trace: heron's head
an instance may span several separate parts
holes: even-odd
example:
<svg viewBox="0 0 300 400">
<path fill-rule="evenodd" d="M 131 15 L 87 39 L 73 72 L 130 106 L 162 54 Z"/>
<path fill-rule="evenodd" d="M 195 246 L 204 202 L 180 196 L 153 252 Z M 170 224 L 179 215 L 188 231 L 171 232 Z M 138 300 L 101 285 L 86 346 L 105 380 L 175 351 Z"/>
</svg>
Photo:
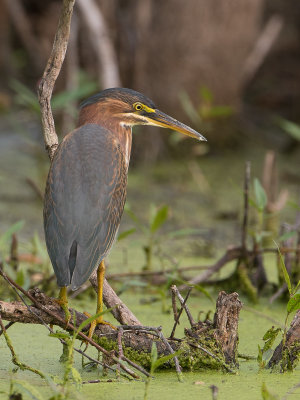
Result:
<svg viewBox="0 0 300 400">
<path fill-rule="evenodd" d="M 109 126 L 111 121 L 115 123 L 118 122 L 121 126 L 148 125 L 157 126 L 171 129 L 205 142 L 206 140 L 202 135 L 193 129 L 160 111 L 151 100 L 142 94 L 131 89 L 119 88 L 111 88 L 103 91 L 89 98 L 81 103 L 81 114 L 80 119 L 87 123 L 96 122 L 95 119 L 99 120 L 101 114 L 101 121 Z"/>
</svg>

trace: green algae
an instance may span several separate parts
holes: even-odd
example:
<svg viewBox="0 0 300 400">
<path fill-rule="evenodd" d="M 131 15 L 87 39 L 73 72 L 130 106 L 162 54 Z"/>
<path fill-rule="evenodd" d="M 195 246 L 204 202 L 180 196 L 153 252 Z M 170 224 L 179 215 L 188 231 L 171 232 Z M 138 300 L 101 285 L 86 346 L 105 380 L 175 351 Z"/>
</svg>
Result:
<svg viewBox="0 0 300 400">
<path fill-rule="evenodd" d="M 184 382 L 179 384 L 175 371 L 165 371 L 157 372 L 149 390 L 149 400 L 164 397 L 164 400 L 187 398 L 192 400 L 202 398 L 207 399 L 211 398 L 209 386 L 213 384 L 219 387 L 219 393 L 220 399 L 225 400 L 235 398 L 249 400 L 261 399 L 261 387 L 264 381 L 271 392 L 275 393 L 281 397 L 292 387 L 299 382 L 299 367 L 292 373 L 283 374 L 270 372 L 266 370 L 260 371 L 257 362 L 252 360 L 247 362 L 242 360 L 237 375 L 232 375 L 221 371 L 205 370 L 184 373 Z M 8 331 L 19 358 L 23 362 L 48 374 L 61 377 L 64 371 L 59 359 L 62 351 L 62 346 L 55 338 L 51 338 L 44 327 L 15 324 Z M 118 382 L 106 382 L 109 378 L 114 379 L 116 375 L 110 374 L 104 378 L 100 370 L 87 371 L 82 368 L 80 355 L 74 354 L 74 367 L 81 373 L 83 381 L 101 379 L 102 383 L 84 385 L 79 394 L 86 400 L 94 399 L 125 400 L 143 399 L 144 387 L 144 381 L 129 381 L 122 379 Z M 257 352 L 257 343 L 262 344 L 262 337 L 272 323 L 261 315 L 264 315 L 282 321 L 285 315 L 285 305 L 270 305 L 266 302 L 262 302 L 251 309 L 241 310 L 239 329 L 239 352 L 255 356 Z M 25 380 L 38 389 L 47 400 L 50 396 L 51 391 L 45 382 L 28 371 L 18 371 L 15 375 L 11 372 L 14 367 L 11 362 L 11 357 L 3 338 L 0 337 L 0 390 L 8 391 L 11 378 Z M 164 328 L 165 337 L 170 332 L 173 324 L 171 316 L 160 313 L 160 304 L 156 303 L 144 305 L 139 304 L 142 295 L 137 293 L 126 293 L 122 298 L 132 309 L 144 323 L 153 326 L 161 324 Z M 191 297 L 189 303 L 192 313 L 196 314 L 199 310 L 208 311 L 211 307 L 211 303 L 205 298 Z M 183 329 L 188 326 L 187 318 L 183 316 L 176 336 L 184 335 Z M 96 357 L 95 349 L 88 347 L 89 354 Z M 85 304 L 83 308 L 91 308 L 94 306 Z M 0 399 L 6 399 L 6 395 L 0 394 Z M 300 395 L 300 389 L 294 393 Z M 273 349 L 279 343 L 275 342 Z M 79 306 L 73 301 L 74 306 Z"/>
</svg>

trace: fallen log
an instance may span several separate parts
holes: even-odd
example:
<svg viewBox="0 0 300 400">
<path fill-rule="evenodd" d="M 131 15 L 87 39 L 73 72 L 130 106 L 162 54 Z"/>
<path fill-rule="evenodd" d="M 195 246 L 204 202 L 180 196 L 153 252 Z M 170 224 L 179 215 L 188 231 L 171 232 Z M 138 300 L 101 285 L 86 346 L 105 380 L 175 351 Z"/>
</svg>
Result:
<svg viewBox="0 0 300 400">
<path fill-rule="evenodd" d="M 238 323 L 239 313 L 242 306 L 237 293 L 227 294 L 221 291 L 218 297 L 215 315 L 213 321 L 196 322 L 189 328 L 185 328 L 185 336 L 181 338 L 165 339 L 162 334 L 161 329 L 134 325 L 122 325 L 122 333 L 121 342 L 124 356 L 143 367 L 149 369 L 151 361 L 151 350 L 153 342 L 156 343 L 159 356 L 170 354 L 170 350 L 178 352 L 178 359 L 182 368 L 192 370 L 207 368 L 212 369 L 222 369 L 232 373 L 238 366 L 237 357 L 238 335 Z M 13 322 L 39 324 L 43 323 L 56 325 L 65 330 L 64 313 L 54 300 L 48 297 L 37 289 L 32 289 L 30 293 L 37 303 L 28 307 L 21 302 L 8 302 L 0 301 L 0 314 L 2 319 Z M 118 355 L 118 331 L 107 325 L 98 325 L 92 340 L 108 351 Z M 70 309 L 76 328 L 88 317 L 76 310 Z M 163 366 L 169 369 L 175 365 L 173 360 Z M 41 304 L 43 309 L 38 308 L 37 304 Z"/>
</svg>

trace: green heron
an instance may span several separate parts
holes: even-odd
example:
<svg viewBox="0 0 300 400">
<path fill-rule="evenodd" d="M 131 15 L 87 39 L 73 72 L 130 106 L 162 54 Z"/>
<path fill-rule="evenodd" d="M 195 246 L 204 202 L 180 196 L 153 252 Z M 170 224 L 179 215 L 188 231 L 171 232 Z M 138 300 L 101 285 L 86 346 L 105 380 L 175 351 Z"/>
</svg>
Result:
<svg viewBox="0 0 300 400">
<path fill-rule="evenodd" d="M 57 279 L 58 286 L 61 287 L 58 302 L 65 311 L 67 322 L 70 317 L 68 309 L 67 290 L 68 285 L 74 290 L 86 281 L 97 267 L 98 292 L 97 301 L 97 313 L 102 312 L 103 285 L 105 270 L 104 261 L 114 242 L 119 226 L 124 207 L 126 195 L 127 175 L 131 151 L 132 129 L 133 125 L 153 125 L 172 129 L 200 140 L 206 140 L 201 134 L 160 111 L 149 98 L 133 90 L 122 88 L 113 88 L 102 91 L 81 103 L 78 127 L 64 137 L 55 154 L 50 167 L 46 187 L 44 205 L 44 226 L 47 248 Z M 97 323 L 105 323 L 101 316 L 95 320 L 90 329 L 91 337 Z"/>
</svg>

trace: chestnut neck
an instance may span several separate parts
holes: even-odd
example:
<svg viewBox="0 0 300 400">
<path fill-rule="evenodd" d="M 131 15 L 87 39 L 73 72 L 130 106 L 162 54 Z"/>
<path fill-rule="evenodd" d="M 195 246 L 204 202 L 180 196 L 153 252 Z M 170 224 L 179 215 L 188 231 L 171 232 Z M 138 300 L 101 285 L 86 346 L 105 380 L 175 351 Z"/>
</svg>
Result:
<svg viewBox="0 0 300 400">
<path fill-rule="evenodd" d="M 122 123 L 122 121 L 117 114 L 113 115 L 108 107 L 100 103 L 96 103 L 85 107 L 80 110 L 78 123 L 78 127 L 82 126 L 86 124 L 97 124 L 113 133 L 114 137 L 119 143 L 121 147 L 121 150 L 124 156 L 127 168 L 128 169 L 130 158 L 132 138 L 132 127 L 128 125 Z"/>
</svg>

